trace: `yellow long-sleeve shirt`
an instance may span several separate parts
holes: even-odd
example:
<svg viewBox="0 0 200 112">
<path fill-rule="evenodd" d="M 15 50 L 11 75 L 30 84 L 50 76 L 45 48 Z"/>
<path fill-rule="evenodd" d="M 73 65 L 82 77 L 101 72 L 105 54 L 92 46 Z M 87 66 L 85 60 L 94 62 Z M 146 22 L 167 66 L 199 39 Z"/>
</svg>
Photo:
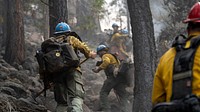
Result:
<svg viewBox="0 0 200 112">
<path fill-rule="evenodd" d="M 123 35 L 119 33 L 115 33 L 112 37 L 111 39 L 111 43 L 119 47 L 119 49 L 124 55 L 128 56 L 128 54 L 124 49 L 124 44 L 123 46 L 124 39 L 128 37 L 128 35 Z"/>
<path fill-rule="evenodd" d="M 67 37 L 64 35 L 60 35 L 60 36 L 48 38 L 51 39 L 56 38 L 56 41 L 61 42 L 67 42 L 71 44 L 75 50 L 78 50 L 85 55 L 86 58 L 90 58 L 89 57 L 91 51 L 87 45 L 83 42 L 80 41 L 80 40 L 73 36 L 69 36 Z M 80 67 L 75 68 L 80 72 L 81 72 L 81 71 Z"/>
<path fill-rule="evenodd" d="M 59 35 L 61 36 L 53 37 L 51 38 L 56 38 L 56 41 L 61 42 L 67 42 L 73 46 L 73 48 L 78 50 L 85 55 L 86 58 L 88 58 L 91 51 L 87 45 L 83 42 L 80 41 L 80 40 L 73 36 L 69 36 L 67 37 L 64 35 Z"/>
<path fill-rule="evenodd" d="M 101 65 L 99 67 L 104 70 L 108 67 L 108 65 L 112 64 L 118 66 L 119 66 L 120 63 L 118 59 L 117 61 L 114 56 L 111 54 L 104 54 L 102 57 L 102 61 L 103 61 Z"/>
<path fill-rule="evenodd" d="M 154 78 L 152 94 L 152 101 L 153 105 L 154 105 L 161 102 L 170 102 L 170 100 L 172 95 L 172 91 L 173 73 L 173 68 L 174 60 L 176 53 L 176 52 L 175 48 L 171 48 L 162 56 L 158 65 Z M 193 72 L 192 91 L 192 93 L 198 96 L 200 96 L 200 59 L 200 48 L 199 46 L 195 54 L 194 63 L 192 70 Z M 190 34 L 189 37 L 192 36 L 194 36 L 191 38 L 194 38 L 200 35 L 200 32 L 197 32 Z M 190 41 L 191 40 L 187 41 L 185 48 L 188 48 L 190 45 Z"/>
<path fill-rule="evenodd" d="M 76 49 L 77 48 L 80 52 L 84 54 L 86 58 L 89 58 L 89 55 L 91 51 L 87 45 L 83 42 L 82 42 L 78 39 L 73 36 L 69 36 L 68 38 L 67 36 L 67 41 Z"/>
</svg>

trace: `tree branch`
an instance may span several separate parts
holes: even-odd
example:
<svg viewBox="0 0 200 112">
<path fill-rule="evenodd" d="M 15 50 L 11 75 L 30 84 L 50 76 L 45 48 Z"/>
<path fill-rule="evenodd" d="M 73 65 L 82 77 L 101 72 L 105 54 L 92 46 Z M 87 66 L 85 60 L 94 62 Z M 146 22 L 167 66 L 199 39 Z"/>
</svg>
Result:
<svg viewBox="0 0 200 112">
<path fill-rule="evenodd" d="M 50 5 L 42 0 L 40 0 L 42 3 L 48 6 L 50 6 Z"/>
</svg>

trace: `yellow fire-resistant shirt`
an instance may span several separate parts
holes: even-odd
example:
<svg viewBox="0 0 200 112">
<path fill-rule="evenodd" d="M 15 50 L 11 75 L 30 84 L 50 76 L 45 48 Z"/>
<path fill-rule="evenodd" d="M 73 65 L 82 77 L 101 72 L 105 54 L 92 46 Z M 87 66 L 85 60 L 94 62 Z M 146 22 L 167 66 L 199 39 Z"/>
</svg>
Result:
<svg viewBox="0 0 200 112">
<path fill-rule="evenodd" d="M 62 42 L 66 40 L 66 41 L 72 45 L 75 50 L 77 49 L 78 50 L 82 53 L 83 53 L 86 58 L 89 58 L 89 55 L 91 51 L 87 45 L 83 42 L 80 41 L 80 40 L 73 36 L 70 36 L 66 37 L 65 35 L 61 35 L 56 37 L 55 37 L 57 41 L 61 41 Z M 75 68 L 80 72 L 81 72 L 81 71 L 80 67 Z"/>
<path fill-rule="evenodd" d="M 152 94 L 152 101 L 153 105 L 154 105 L 161 102 L 170 102 L 171 96 L 172 96 L 172 92 L 173 68 L 174 60 L 176 52 L 175 48 L 171 48 L 162 56 L 158 65 L 154 78 Z M 200 96 L 200 47 L 198 47 L 198 48 L 195 55 L 193 69 L 193 74 L 192 89 L 192 93 L 198 95 L 196 96 Z M 200 35 L 200 32 L 197 32 L 190 34 L 189 37 L 194 36 L 191 38 L 194 38 Z M 190 45 L 190 41 L 191 40 L 187 41 L 185 48 L 188 48 Z"/>
<path fill-rule="evenodd" d="M 69 36 L 68 38 L 67 36 L 67 41 L 76 49 L 77 49 L 82 53 L 84 54 L 86 58 L 89 58 L 89 55 L 91 51 L 87 45 L 83 42 L 80 41 L 80 40 L 73 36 Z"/>
<path fill-rule="evenodd" d="M 119 66 L 120 63 L 118 59 L 117 61 L 114 56 L 111 54 L 104 54 L 102 57 L 102 61 L 103 61 L 101 65 L 99 67 L 103 69 L 104 71 L 108 66 L 108 65 L 112 64 L 118 66 Z"/>
<path fill-rule="evenodd" d="M 128 37 L 128 35 L 123 35 L 119 33 L 115 33 L 112 37 L 111 39 L 111 43 L 119 47 L 119 49 L 124 55 L 128 56 L 128 54 L 124 49 L 124 44 L 123 46 L 124 39 Z"/>
</svg>

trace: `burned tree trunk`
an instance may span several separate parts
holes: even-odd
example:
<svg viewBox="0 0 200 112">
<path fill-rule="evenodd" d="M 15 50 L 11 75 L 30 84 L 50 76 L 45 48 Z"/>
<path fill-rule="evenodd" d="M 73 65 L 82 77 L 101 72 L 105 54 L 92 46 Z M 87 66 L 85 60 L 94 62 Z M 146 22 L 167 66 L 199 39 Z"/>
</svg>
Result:
<svg viewBox="0 0 200 112">
<path fill-rule="evenodd" d="M 25 47 L 24 29 L 23 16 L 23 11 L 22 0 L 6 0 L 7 9 L 4 9 L 8 11 L 7 16 L 7 24 L 6 22 L 7 29 L 6 46 L 4 58 L 9 64 L 15 64 L 13 63 L 21 64 L 25 57 L 25 50 L 24 45 Z"/>
<path fill-rule="evenodd" d="M 48 37 L 49 39 L 49 6 L 47 5 L 49 0 L 44 0 L 45 4 L 46 3 L 44 7 L 43 6 L 44 20 L 45 25 L 44 23 L 45 26 L 44 27 L 44 35 L 43 33 L 44 37 L 44 39 L 45 41 Z"/>
<path fill-rule="evenodd" d="M 153 76 L 155 69 L 156 52 L 153 26 L 152 17 L 149 4 L 149 1 L 143 0 L 128 0 L 128 7 L 130 14 L 131 23 L 133 36 L 133 42 L 134 56 L 135 76 L 134 100 L 133 103 L 133 112 L 149 112 L 151 108 L 151 92 L 152 88 Z"/>
<path fill-rule="evenodd" d="M 2 26 L 3 24 L 2 29 L 3 27 L 2 31 L 3 31 L 1 43 L 1 48 L 5 47 L 7 34 L 7 16 L 8 18 L 7 14 L 8 15 L 7 11 L 2 11 L 2 14 L 3 18 L 2 19 L 3 21 Z M 2 0 L 2 10 L 5 9 L 7 9 L 8 6 L 7 7 L 8 4 L 6 3 L 8 2 L 4 0 L 3 2 Z"/>
<path fill-rule="evenodd" d="M 50 22 L 49 20 L 50 24 L 50 36 L 53 36 L 53 34 L 55 30 L 56 25 L 60 22 L 66 22 L 67 24 L 68 20 L 67 22 L 68 18 L 68 14 L 67 5 L 67 0 L 49 0 L 49 5 L 50 3 L 49 10 Z"/>
</svg>

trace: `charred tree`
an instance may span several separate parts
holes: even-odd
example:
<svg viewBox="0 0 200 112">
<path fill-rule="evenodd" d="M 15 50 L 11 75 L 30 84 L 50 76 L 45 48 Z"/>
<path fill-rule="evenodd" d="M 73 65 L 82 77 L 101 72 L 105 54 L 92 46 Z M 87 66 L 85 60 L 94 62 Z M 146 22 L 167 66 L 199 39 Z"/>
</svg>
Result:
<svg viewBox="0 0 200 112">
<path fill-rule="evenodd" d="M 151 108 L 151 92 L 152 88 L 153 76 L 155 70 L 156 52 L 154 35 L 154 31 L 153 26 L 152 17 L 149 4 L 149 1 L 143 0 L 127 0 L 129 12 L 130 12 L 130 16 L 132 29 L 133 39 L 133 44 L 134 54 L 133 52 L 134 57 L 135 75 L 134 99 L 133 104 L 133 112 L 149 112 Z"/>
<path fill-rule="evenodd" d="M 55 30 L 56 25 L 60 22 L 66 22 L 67 24 L 68 20 L 68 12 L 67 7 L 68 9 L 67 4 L 67 0 L 49 0 L 49 4 L 50 4 L 49 8 L 50 24 L 49 22 L 50 28 L 50 36 L 53 36 L 53 34 Z"/>
<path fill-rule="evenodd" d="M 5 47 L 6 40 L 7 34 L 7 15 L 8 15 L 7 11 L 2 11 L 2 18 L 3 16 L 2 21 L 3 19 L 2 24 L 2 31 L 3 31 L 1 43 L 1 48 Z M 2 3 L 2 10 L 5 9 L 7 9 L 8 6 L 6 5 L 8 5 L 7 2 L 8 1 L 3 0 Z"/>
<path fill-rule="evenodd" d="M 0 51 L 1 49 L 2 44 L 3 30 L 3 7 L 4 9 L 3 5 L 3 1 L 1 0 L 0 0 Z"/>
<path fill-rule="evenodd" d="M 44 19 L 44 26 L 45 24 L 44 31 L 44 39 L 45 41 L 48 37 L 49 39 L 49 11 L 48 0 L 44 0 L 44 2 L 47 4 L 43 4 L 46 6 L 43 7 Z"/>
<path fill-rule="evenodd" d="M 12 65 L 12 64 L 17 63 L 17 64 L 21 64 L 25 57 L 25 50 L 24 45 L 25 47 L 24 29 L 23 16 L 23 11 L 22 0 L 5 0 L 7 7 L 8 8 L 4 10 L 7 10 L 7 20 L 6 25 L 7 29 L 6 46 L 4 58 L 8 63 Z"/>
</svg>

